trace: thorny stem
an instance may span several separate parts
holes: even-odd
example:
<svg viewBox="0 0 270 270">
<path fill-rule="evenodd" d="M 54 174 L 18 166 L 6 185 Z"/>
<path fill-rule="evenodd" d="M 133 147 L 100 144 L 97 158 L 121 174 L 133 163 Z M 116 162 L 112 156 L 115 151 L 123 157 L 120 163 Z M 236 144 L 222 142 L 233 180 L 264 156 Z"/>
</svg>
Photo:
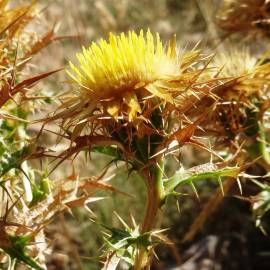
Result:
<svg viewBox="0 0 270 270">
<path fill-rule="evenodd" d="M 141 234 L 148 232 L 152 230 L 155 224 L 155 221 L 158 210 L 162 204 L 164 196 L 164 189 L 162 179 L 163 175 L 164 161 L 161 157 L 161 159 L 157 160 L 156 164 L 151 165 L 149 169 L 144 172 L 144 179 L 146 184 L 147 190 L 147 204 L 145 212 L 144 218 L 141 229 Z M 147 260 L 146 256 L 148 255 L 145 247 L 141 247 L 138 251 L 135 261 L 134 270 L 139 270 L 146 269 L 147 265 L 145 262 Z"/>
</svg>

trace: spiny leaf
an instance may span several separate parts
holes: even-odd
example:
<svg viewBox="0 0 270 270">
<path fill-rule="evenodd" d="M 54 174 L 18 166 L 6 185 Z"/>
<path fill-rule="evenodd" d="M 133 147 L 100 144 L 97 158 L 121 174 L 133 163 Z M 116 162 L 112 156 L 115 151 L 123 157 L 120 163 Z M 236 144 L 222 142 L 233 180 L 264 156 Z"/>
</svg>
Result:
<svg viewBox="0 0 270 270">
<path fill-rule="evenodd" d="M 30 236 L 10 236 L 9 239 L 10 239 L 11 247 L 3 248 L 4 251 L 10 256 L 12 260 L 19 260 L 17 261 L 23 262 L 27 265 L 37 270 L 44 270 L 44 268 L 43 268 L 37 264 L 35 260 L 33 260 L 30 256 L 26 254 L 24 250 L 27 245 L 30 242 L 31 238 Z"/>
<path fill-rule="evenodd" d="M 207 164 L 200 165 L 184 171 L 180 170 L 173 176 L 168 179 L 164 182 L 165 192 L 165 194 L 169 195 L 175 188 L 181 185 L 186 184 L 194 183 L 194 181 L 196 181 L 209 178 L 218 178 L 226 176 L 236 178 L 239 174 L 241 172 L 241 168 L 239 167 L 228 167 L 226 163 L 205 163 Z"/>
<path fill-rule="evenodd" d="M 17 151 L 13 153 L 5 153 L 4 156 L 0 162 L 0 176 L 2 176 L 12 169 L 21 167 L 20 166 L 20 165 L 23 161 L 31 152 L 32 146 L 28 145 Z"/>
</svg>

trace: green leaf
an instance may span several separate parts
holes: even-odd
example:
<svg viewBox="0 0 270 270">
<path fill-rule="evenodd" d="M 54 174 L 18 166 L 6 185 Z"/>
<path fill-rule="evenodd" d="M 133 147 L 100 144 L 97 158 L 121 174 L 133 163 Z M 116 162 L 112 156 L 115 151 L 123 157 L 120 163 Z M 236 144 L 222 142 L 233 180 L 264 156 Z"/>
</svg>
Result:
<svg viewBox="0 0 270 270">
<path fill-rule="evenodd" d="M 156 233 L 154 232 L 147 232 L 140 235 L 139 226 L 134 229 L 128 228 L 123 229 L 111 228 L 105 225 L 101 225 L 105 228 L 110 232 L 110 236 L 105 239 L 107 247 L 104 253 L 116 252 L 117 256 L 124 260 L 129 264 L 133 265 L 137 249 L 142 248 L 142 247 L 146 249 L 153 246 L 153 245 L 161 243 L 161 241 L 153 241 L 150 237 Z"/>
<path fill-rule="evenodd" d="M 33 198 L 29 205 L 29 207 L 35 206 L 37 204 L 45 199 L 49 193 L 49 179 L 45 178 L 46 179 L 42 179 L 39 185 L 34 183 L 31 183 L 32 188 L 32 192 Z"/>
<path fill-rule="evenodd" d="M 2 249 L 10 256 L 12 260 L 17 260 L 24 263 L 29 266 L 37 270 L 43 270 L 45 269 L 38 265 L 36 261 L 24 252 L 24 250 L 28 243 L 30 242 L 31 238 L 30 236 L 9 236 L 11 247 L 5 248 Z"/>
<path fill-rule="evenodd" d="M 120 152 L 116 147 L 110 146 L 96 146 L 91 149 L 91 152 L 94 152 L 104 154 L 118 159 L 122 159 L 122 156 Z"/>
<path fill-rule="evenodd" d="M 15 152 L 11 153 L 6 152 L 2 157 L 0 163 L 0 177 L 2 176 L 12 169 L 21 167 L 20 166 L 20 165 L 24 159 L 25 158 L 31 153 L 31 146 L 26 146 L 21 149 Z"/>
<path fill-rule="evenodd" d="M 228 167 L 227 164 L 223 163 L 205 163 L 207 164 L 200 165 L 187 170 L 179 170 L 175 175 L 164 181 L 164 184 L 165 194 L 168 195 L 174 191 L 174 189 L 181 185 L 187 184 L 191 184 L 195 181 L 211 178 L 215 178 L 220 179 L 218 178 L 226 176 L 229 177 L 237 177 L 241 170 L 240 167 Z"/>
</svg>

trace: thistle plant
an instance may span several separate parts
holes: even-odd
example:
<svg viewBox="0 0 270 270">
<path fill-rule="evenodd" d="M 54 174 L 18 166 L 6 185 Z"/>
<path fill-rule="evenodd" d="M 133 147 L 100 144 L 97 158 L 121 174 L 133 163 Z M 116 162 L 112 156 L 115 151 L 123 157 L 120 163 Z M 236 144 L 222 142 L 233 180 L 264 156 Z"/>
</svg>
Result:
<svg viewBox="0 0 270 270">
<path fill-rule="evenodd" d="M 220 67 L 218 74 L 232 79 L 215 93 L 221 98 L 217 103 L 215 109 L 208 114 L 206 121 L 203 125 L 208 134 L 214 133 L 215 141 L 215 149 L 218 153 L 222 153 L 224 158 L 229 158 L 233 153 L 237 153 L 234 157 L 238 163 L 251 168 L 248 169 L 255 172 L 256 176 L 245 174 L 245 178 L 250 180 L 263 190 L 256 196 L 250 198 L 251 205 L 257 225 L 264 232 L 261 219 L 268 210 L 268 197 L 264 196 L 268 191 L 267 177 L 264 173 L 269 171 L 269 150 L 268 146 L 269 134 L 268 130 L 269 122 L 269 63 L 264 53 L 261 57 L 253 56 L 248 48 L 242 47 L 241 49 L 229 48 L 226 52 L 218 53 L 213 60 L 212 65 L 215 67 Z M 190 241 L 214 211 L 217 210 L 224 197 L 223 195 L 231 189 L 235 182 L 228 179 L 223 184 L 223 189 L 221 193 L 218 189 L 209 200 L 190 228 L 185 237 L 185 241 Z M 243 182 L 237 180 L 241 193 Z M 266 184 L 260 183 L 259 177 Z M 256 174 L 258 170 L 260 174 Z"/>
<path fill-rule="evenodd" d="M 46 124 L 56 120 L 60 127 L 59 136 L 70 141 L 67 149 L 59 154 L 52 153 L 37 145 L 39 137 L 33 138 L 28 134 L 29 116 L 52 99 L 32 86 L 55 71 L 48 72 L 34 76 L 25 74 L 32 57 L 51 42 L 57 40 L 53 29 L 40 36 L 27 28 L 37 16 L 36 2 L 11 8 L 8 0 L 0 0 L 0 119 L 0 267 L 14 269 L 19 263 L 38 270 L 46 269 L 46 257 L 50 252 L 45 228 L 56 215 L 77 206 L 85 207 L 91 215 L 91 219 L 105 230 L 104 247 L 101 257 L 104 270 L 116 269 L 122 259 L 129 264 L 131 270 L 149 269 L 158 244 L 172 244 L 164 234 L 166 230 L 159 227 L 159 214 L 167 205 L 168 198 L 182 196 L 178 188 L 188 184 L 198 199 L 196 181 L 212 179 L 216 180 L 219 187 L 218 196 L 215 194 L 195 221 L 185 239 L 191 239 L 222 200 L 223 196 L 236 181 L 241 189 L 242 178 L 249 179 L 262 190 L 259 194 L 250 198 L 255 224 L 264 231 L 262 218 L 269 209 L 269 186 L 265 180 L 269 175 L 262 175 L 270 169 L 269 142 L 269 86 L 270 64 L 266 54 L 255 58 L 248 49 L 232 50 L 207 56 L 197 47 L 187 51 L 178 47 L 175 36 L 165 44 L 157 33 L 142 30 L 138 32 L 130 31 L 118 35 L 110 33 L 108 38 L 92 43 L 77 54 L 77 61 L 71 62 L 67 71 L 70 82 L 70 89 L 59 97 L 60 106 L 42 122 Z M 92 191 L 99 190 L 127 194 L 107 183 L 106 174 L 114 164 L 122 164 L 129 175 L 133 172 L 144 184 L 147 200 L 144 214 L 137 220 L 131 215 L 131 225 L 127 224 L 117 213 L 116 215 L 124 228 L 116 228 L 101 224 L 87 204 L 104 198 L 94 196 Z M 248 31 L 252 30 L 268 34 L 269 1 L 230 1 L 226 2 L 218 15 L 220 27 L 229 32 Z M 111 158 L 109 165 L 96 177 L 80 177 L 74 168 L 72 175 L 63 179 L 54 179 L 47 169 L 41 170 L 32 166 L 31 159 L 51 155 L 60 159 L 54 169 L 62 162 L 76 156 L 81 152 L 105 154 Z M 209 162 L 188 168 L 183 164 L 186 158 L 183 146 L 192 147 L 209 158 Z M 258 176 L 247 174 L 246 168 L 254 169 L 254 164 L 264 171 Z M 173 171 L 167 168 L 172 157 L 178 162 Z M 141 194 L 136 194 L 136 200 L 141 200 Z"/>
<path fill-rule="evenodd" d="M 269 72 L 269 62 L 262 57 L 257 59 L 256 57 L 252 56 L 248 49 L 243 48 L 240 50 L 232 49 L 227 52 L 216 56 L 213 65 L 221 67 L 220 74 L 222 76 L 237 78 L 232 81 L 230 85 L 219 94 L 222 100 L 215 111 L 216 117 L 226 134 L 227 138 L 234 140 L 235 136 L 239 146 L 241 144 L 241 140 L 249 138 L 255 138 L 259 130 L 259 123 L 263 121 L 269 100 L 269 87 L 268 82 L 270 73 Z M 244 134 L 246 138 L 242 138 Z"/>
<path fill-rule="evenodd" d="M 223 127 L 230 145 L 239 149 L 242 148 L 239 152 L 240 159 L 248 161 L 253 160 L 255 167 L 260 168 L 258 178 L 252 180 L 261 191 L 257 195 L 250 198 L 251 206 L 256 224 L 265 233 L 263 226 L 262 218 L 268 211 L 269 200 L 267 194 L 269 189 L 268 176 L 270 159 L 269 156 L 269 68 L 268 49 L 264 52 L 264 43 L 261 38 L 257 48 L 258 52 L 253 48 L 251 53 L 251 45 L 249 49 L 235 50 L 224 57 L 223 62 L 225 69 L 232 76 L 239 76 L 233 85 L 232 89 L 225 99 L 228 103 L 224 106 L 219 106 L 223 112 L 223 117 L 220 117 L 221 122 L 226 123 Z M 258 36 L 269 37 L 269 1 L 245 0 L 241 1 L 223 1 L 217 16 L 217 25 L 229 35 L 233 33 L 245 33 Z M 233 117 L 227 117 L 229 106 L 229 111 L 233 112 Z"/>
<path fill-rule="evenodd" d="M 98 44 L 94 43 L 77 54 L 78 64 L 70 63 L 70 68 L 67 72 L 76 86 L 60 97 L 61 104 L 55 113 L 48 118 L 47 122 L 60 119 L 60 124 L 64 137 L 70 140 L 70 147 L 60 155 L 63 160 L 81 151 L 98 152 L 109 155 L 116 161 L 124 161 L 127 165 L 127 171 L 139 174 L 144 181 L 147 192 L 147 201 L 144 217 L 136 228 L 135 238 L 130 231 L 121 234 L 124 238 L 113 237 L 113 247 L 123 247 L 120 242 L 128 246 L 132 246 L 133 252 L 129 253 L 129 262 L 136 269 L 148 269 L 155 244 L 152 240 L 156 232 L 156 223 L 158 212 L 166 203 L 167 197 L 178 193 L 174 191 L 178 186 L 189 183 L 197 195 L 194 181 L 205 178 L 214 177 L 220 181 L 225 176 L 236 178 L 241 172 L 242 168 L 236 166 L 230 167 L 227 162 L 215 163 L 211 162 L 186 170 L 182 167 L 171 177 L 167 177 L 164 165 L 168 157 L 178 153 L 183 146 L 188 144 L 215 155 L 213 151 L 197 137 L 201 132 L 201 125 L 207 118 L 207 113 L 200 113 L 203 107 L 208 106 L 210 110 L 215 108 L 218 98 L 215 93 L 226 87 L 231 78 L 218 77 L 213 74 L 213 68 L 207 66 L 213 57 L 204 55 L 198 50 L 185 51 L 177 48 L 175 36 L 166 47 L 161 40 L 158 33 L 153 34 L 148 30 L 145 34 L 142 29 L 139 34 L 132 31 L 118 35 L 110 34 L 108 41 L 101 39 Z M 119 254 L 115 249 L 109 259 Z"/>
<path fill-rule="evenodd" d="M 232 147 L 240 149 L 238 158 L 247 162 L 253 161 L 263 172 L 269 172 L 269 150 L 268 146 L 269 134 L 268 130 L 269 122 L 269 62 L 265 56 L 258 57 L 252 56 L 248 50 L 242 49 L 241 52 L 236 50 L 226 57 L 227 61 L 225 64 L 224 73 L 228 67 L 231 72 L 230 76 L 238 76 L 238 78 L 231 87 L 228 93 L 224 97 L 224 104 L 221 104 L 219 113 L 220 115 L 220 121 L 224 120 L 222 125 L 229 143 Z M 266 211 L 267 207 L 264 208 L 265 212 L 261 211 L 258 218 L 257 212 L 258 204 L 251 199 L 251 203 L 257 225 L 264 231 L 261 225 L 261 218 Z M 268 183 L 263 184 L 254 179 L 252 181 L 263 190 L 256 196 L 259 198 L 260 194 L 264 194 L 264 190 L 267 190 Z M 241 58 L 242 64 L 236 69 L 232 69 L 231 62 L 237 63 Z M 259 176 L 263 177 L 262 182 L 267 179 L 265 174 L 259 171 Z M 228 110 L 234 113 L 232 116 L 226 117 L 225 115 Z M 268 205 L 267 198 L 263 204 Z"/>
</svg>

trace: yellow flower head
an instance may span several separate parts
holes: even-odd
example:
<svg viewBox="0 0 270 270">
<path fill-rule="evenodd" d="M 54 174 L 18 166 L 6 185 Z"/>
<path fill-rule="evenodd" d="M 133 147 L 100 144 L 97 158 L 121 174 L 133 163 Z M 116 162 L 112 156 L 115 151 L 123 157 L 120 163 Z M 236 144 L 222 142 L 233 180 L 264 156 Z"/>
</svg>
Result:
<svg viewBox="0 0 270 270">
<path fill-rule="evenodd" d="M 101 39 L 97 45 L 94 41 L 88 49 L 84 48 L 81 53 L 77 54 L 77 58 L 80 66 L 76 67 L 72 62 L 70 65 L 72 71 L 67 73 L 80 85 L 79 94 L 80 97 L 93 103 L 97 102 L 102 103 L 108 114 L 116 118 L 121 113 L 125 112 L 128 116 L 129 120 L 133 120 L 141 111 L 141 107 L 138 98 L 143 96 L 144 98 L 153 95 L 167 102 L 173 102 L 169 85 L 169 81 L 176 79 L 180 72 L 179 64 L 175 47 L 175 43 L 171 42 L 166 50 L 157 32 L 155 36 L 148 30 L 146 34 L 141 30 L 139 35 L 132 30 L 126 35 L 123 33 L 117 36 L 111 33 L 108 41 Z M 126 112 L 123 108 L 127 108 Z"/>
<path fill-rule="evenodd" d="M 228 49 L 225 53 L 221 53 L 216 56 L 214 60 L 213 65 L 220 68 L 219 74 L 223 77 L 227 77 L 236 78 L 235 83 L 231 87 L 236 95 L 242 94 L 241 95 L 249 96 L 255 93 L 259 93 L 264 90 L 269 81 L 270 69 L 270 63 L 263 63 L 263 57 L 260 61 L 251 55 L 250 51 L 246 48 L 237 49 Z"/>
<path fill-rule="evenodd" d="M 70 63 L 69 75 L 75 84 L 61 99 L 62 103 L 49 121 L 56 119 L 62 119 L 62 129 L 71 131 L 72 141 L 84 134 L 112 136 L 114 139 L 128 137 L 124 144 L 132 145 L 134 136 L 140 138 L 153 135 L 162 136 L 167 135 L 175 129 L 178 122 L 186 119 L 184 113 L 192 108 L 205 95 L 211 96 L 211 89 L 216 83 L 216 79 L 209 81 L 207 65 L 209 58 L 201 55 L 200 50 L 193 50 L 179 53 L 177 50 L 175 37 L 165 45 L 161 41 L 158 33 L 153 34 L 148 30 L 145 34 L 142 29 L 139 33 L 132 31 L 118 35 L 110 34 L 108 40 L 101 39 L 98 43 L 92 43 L 88 48 L 84 48 L 77 55 L 78 64 Z"/>
<path fill-rule="evenodd" d="M 221 53 L 217 55 L 214 59 L 214 65 L 222 68 L 220 74 L 225 77 L 231 77 L 242 76 L 247 73 L 249 73 L 253 71 L 255 67 L 257 62 L 256 58 L 252 56 L 247 48 L 242 48 L 241 50 L 231 49 L 227 50 L 225 53 Z"/>
</svg>

